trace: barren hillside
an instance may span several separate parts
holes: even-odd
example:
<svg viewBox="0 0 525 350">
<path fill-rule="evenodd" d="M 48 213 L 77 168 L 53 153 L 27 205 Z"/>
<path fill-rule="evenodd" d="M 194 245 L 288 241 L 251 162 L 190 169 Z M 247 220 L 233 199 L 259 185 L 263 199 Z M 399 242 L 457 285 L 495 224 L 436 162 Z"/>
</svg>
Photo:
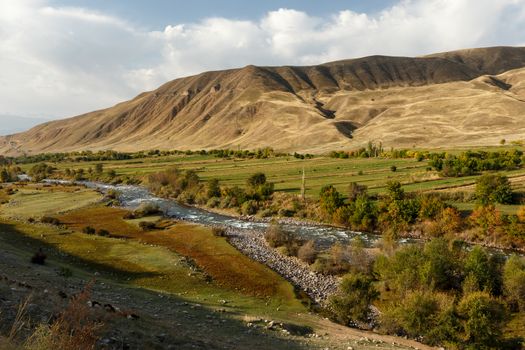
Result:
<svg viewBox="0 0 525 350">
<path fill-rule="evenodd" d="M 110 108 L 67 119 L 42 124 L 26 132 L 0 138 L 0 154 L 31 153 L 88 149 L 113 149 L 126 151 L 148 149 L 191 149 L 232 147 L 253 148 L 269 146 L 279 150 L 321 152 L 330 149 L 355 147 L 370 140 L 381 141 L 388 146 L 440 146 L 496 144 L 501 139 L 525 139 L 525 48 L 497 47 L 465 50 L 414 58 L 374 56 L 305 67 L 261 67 L 249 66 L 239 69 L 209 72 L 168 82 L 154 91 L 143 93 L 133 99 Z"/>
</svg>

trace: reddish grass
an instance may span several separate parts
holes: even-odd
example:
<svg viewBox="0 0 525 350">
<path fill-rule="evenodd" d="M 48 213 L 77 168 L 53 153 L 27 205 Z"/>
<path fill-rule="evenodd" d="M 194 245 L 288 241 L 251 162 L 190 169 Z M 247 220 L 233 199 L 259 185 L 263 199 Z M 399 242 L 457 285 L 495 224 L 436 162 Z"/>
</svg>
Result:
<svg viewBox="0 0 525 350">
<path fill-rule="evenodd" d="M 272 297 L 277 295 L 293 297 L 293 291 L 283 278 L 263 265 L 252 260 L 242 254 L 234 248 L 223 238 L 213 235 L 212 230 L 208 228 L 191 224 L 177 223 L 169 229 L 144 232 L 138 227 L 125 221 L 123 217 L 127 210 L 115 208 L 101 207 L 94 207 L 85 209 L 76 210 L 57 217 L 61 222 L 70 228 L 80 232 L 87 226 L 91 226 L 97 230 L 106 229 L 113 235 L 164 247 L 176 253 L 190 258 L 220 286 L 239 291 L 247 295 L 262 297 Z M 175 222 L 164 219 L 161 226 L 168 227 Z"/>
<path fill-rule="evenodd" d="M 57 217 L 61 223 L 74 230 L 81 232 L 84 227 L 90 226 L 98 230 L 103 229 L 108 231 L 114 236 L 133 237 L 142 232 L 138 227 L 123 220 L 123 216 L 127 211 L 123 209 L 104 207 L 93 207 L 73 211 Z"/>
</svg>

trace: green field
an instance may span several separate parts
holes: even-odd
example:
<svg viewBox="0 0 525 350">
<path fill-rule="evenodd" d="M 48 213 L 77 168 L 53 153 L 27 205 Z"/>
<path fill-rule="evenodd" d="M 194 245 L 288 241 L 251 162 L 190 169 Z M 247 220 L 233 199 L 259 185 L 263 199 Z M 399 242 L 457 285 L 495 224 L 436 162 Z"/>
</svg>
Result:
<svg viewBox="0 0 525 350">
<path fill-rule="evenodd" d="M 369 193 L 384 193 L 387 182 L 393 180 L 401 182 L 406 191 L 422 192 L 438 190 L 443 191 L 450 190 L 472 192 L 477 176 L 453 177 L 443 178 L 434 170 L 429 169 L 428 160 L 418 161 L 414 159 L 366 158 L 355 158 L 343 159 L 317 156 L 312 159 L 299 159 L 289 156 L 264 159 L 223 159 L 208 155 L 177 155 L 152 158 L 102 162 L 106 171 L 112 169 L 118 174 L 144 179 L 146 175 L 174 167 L 185 170 L 190 169 L 197 171 L 202 181 L 217 177 L 223 185 L 235 185 L 244 186 L 248 177 L 255 172 L 265 172 L 269 181 L 274 182 L 276 190 L 296 194 L 300 193 L 302 174 L 304 168 L 306 180 L 306 195 L 317 199 L 322 186 L 332 184 L 345 196 L 349 182 L 355 182 L 368 186 Z M 525 190 L 525 169 L 504 172 L 510 179 L 515 190 L 521 191 Z M 61 170 L 65 169 L 94 168 L 97 162 L 64 162 L 53 165 Z M 518 206 L 505 206 L 500 208 L 507 213 L 514 212 Z M 471 209 L 474 203 L 455 203 L 463 209 Z M 27 170 L 33 165 L 24 165 L 22 169 Z M 391 170 L 392 165 L 397 168 L 395 172 Z"/>
</svg>

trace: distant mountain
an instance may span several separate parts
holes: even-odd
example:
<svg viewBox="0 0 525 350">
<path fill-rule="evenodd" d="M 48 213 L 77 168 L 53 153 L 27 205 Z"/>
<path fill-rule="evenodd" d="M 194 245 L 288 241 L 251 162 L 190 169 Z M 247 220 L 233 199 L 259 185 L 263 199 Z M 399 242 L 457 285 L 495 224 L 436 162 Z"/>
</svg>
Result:
<svg viewBox="0 0 525 350">
<path fill-rule="evenodd" d="M 37 118 L 33 118 L 11 115 L 4 115 L 0 114 L 0 135 L 8 135 L 24 131 L 49 120 L 50 119 Z"/>
<path fill-rule="evenodd" d="M 84 149 L 113 149 L 127 151 L 149 149 L 255 148 L 269 146 L 279 150 L 316 152 L 360 146 L 371 140 L 390 146 L 448 147 L 464 145 L 481 145 L 496 144 L 502 139 L 525 139 L 525 48 L 496 47 L 456 51 L 415 58 L 376 56 L 334 62 L 313 66 L 255 67 L 209 72 L 168 82 L 154 91 L 142 93 L 133 99 L 110 108 L 68 119 L 45 123 L 25 132 L 0 139 L 0 153 L 66 151 Z"/>
</svg>

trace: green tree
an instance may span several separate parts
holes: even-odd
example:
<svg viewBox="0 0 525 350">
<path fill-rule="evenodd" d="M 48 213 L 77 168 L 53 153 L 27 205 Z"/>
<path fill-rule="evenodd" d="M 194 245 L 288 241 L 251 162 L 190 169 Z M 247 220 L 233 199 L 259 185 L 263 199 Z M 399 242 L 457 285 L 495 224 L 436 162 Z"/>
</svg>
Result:
<svg viewBox="0 0 525 350">
<path fill-rule="evenodd" d="M 471 291 L 484 291 L 493 295 L 500 295 L 502 290 L 502 278 L 501 280 L 503 262 L 501 256 L 497 255 L 490 255 L 485 249 L 478 246 L 475 246 L 468 254 L 464 262 L 464 272 Z"/>
<path fill-rule="evenodd" d="M 467 344 L 467 349 L 490 349 L 499 348 L 502 335 L 502 329 L 506 321 L 504 304 L 491 297 L 487 292 L 474 292 L 463 297 L 459 304 L 458 309 L 459 314 L 463 321 L 464 332 L 463 339 Z"/>
<path fill-rule="evenodd" d="M 435 239 L 425 244 L 424 253 L 425 259 L 424 263 L 421 267 L 420 265 L 422 282 L 425 286 L 445 291 L 455 288 L 459 285 L 459 277 L 460 279 L 457 254 L 450 247 L 449 242 L 443 239 Z"/>
<path fill-rule="evenodd" d="M 341 195 L 333 185 L 326 185 L 321 188 L 319 201 L 321 209 L 327 218 L 331 218 L 337 209 L 343 205 L 343 199 Z"/>
<path fill-rule="evenodd" d="M 217 197 L 221 197 L 221 192 L 219 180 L 217 178 L 213 178 L 208 181 L 206 194 L 208 198 Z"/>
<path fill-rule="evenodd" d="M 404 191 L 400 182 L 396 181 L 388 181 L 386 185 L 387 185 L 387 193 L 389 197 L 392 201 L 395 201 L 404 199 Z"/>
<path fill-rule="evenodd" d="M 525 259 L 516 255 L 512 255 L 506 262 L 504 268 L 503 283 L 504 281 L 504 292 L 506 296 L 513 308 L 525 313 Z"/>
<path fill-rule="evenodd" d="M 356 274 L 349 274 L 345 276 L 341 282 L 338 293 L 331 297 L 329 301 L 330 308 L 335 318 L 340 322 L 346 325 L 353 321 L 366 321 L 369 315 L 371 303 L 379 297 L 379 294 L 373 285 L 373 281 L 371 277 L 360 273 Z"/>
<path fill-rule="evenodd" d="M 475 191 L 478 202 L 482 205 L 486 205 L 496 203 L 507 204 L 512 203 L 512 197 L 513 195 L 510 183 L 507 177 L 502 175 L 484 174 L 476 182 L 476 187 Z"/>
<path fill-rule="evenodd" d="M 261 172 L 259 172 L 252 175 L 248 178 L 247 183 L 248 187 L 255 188 L 266 183 L 267 179 L 265 174 Z"/>
</svg>

